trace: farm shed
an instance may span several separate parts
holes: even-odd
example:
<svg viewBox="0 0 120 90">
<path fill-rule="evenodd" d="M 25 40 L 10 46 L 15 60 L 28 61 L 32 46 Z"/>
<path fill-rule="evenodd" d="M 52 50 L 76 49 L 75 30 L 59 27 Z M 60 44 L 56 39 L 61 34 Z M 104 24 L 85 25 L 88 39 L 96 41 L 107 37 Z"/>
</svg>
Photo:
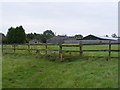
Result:
<svg viewBox="0 0 120 90">
<path fill-rule="evenodd" d="M 68 38 L 64 40 L 64 43 L 79 43 L 81 41 L 73 36 L 69 36 Z"/>
<path fill-rule="evenodd" d="M 37 44 L 41 43 L 41 41 L 36 39 L 33 39 L 29 41 L 29 44 Z"/>
<path fill-rule="evenodd" d="M 91 35 L 89 35 L 85 37 L 84 36 L 82 40 L 117 40 L 117 38 L 107 37 L 102 37 Z"/>
<path fill-rule="evenodd" d="M 63 42 L 65 42 L 63 41 L 69 37 L 65 36 L 57 35 L 59 36 L 55 36 L 47 40 L 47 43 L 59 43 Z"/>
<path fill-rule="evenodd" d="M 110 40 L 112 43 L 118 43 L 118 38 L 106 37 L 102 37 L 93 35 L 89 35 L 85 37 L 84 36 L 82 40 L 79 41 L 83 41 L 85 43 L 109 43 Z"/>
<path fill-rule="evenodd" d="M 79 43 L 81 41 L 79 40 L 64 40 L 64 43 Z"/>
</svg>

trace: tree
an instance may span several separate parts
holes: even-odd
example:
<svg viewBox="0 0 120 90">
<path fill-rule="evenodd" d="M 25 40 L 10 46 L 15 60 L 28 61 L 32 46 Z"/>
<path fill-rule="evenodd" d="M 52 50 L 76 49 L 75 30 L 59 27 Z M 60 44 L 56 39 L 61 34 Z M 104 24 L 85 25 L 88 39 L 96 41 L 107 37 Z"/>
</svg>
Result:
<svg viewBox="0 0 120 90">
<path fill-rule="evenodd" d="M 28 41 L 32 39 L 36 39 L 42 41 L 44 43 L 48 42 L 47 41 L 47 39 L 51 38 L 56 35 L 54 33 L 54 32 L 50 30 L 47 30 L 42 33 L 44 34 L 40 34 L 34 33 L 26 34 L 27 40 Z"/>
<path fill-rule="evenodd" d="M 46 37 L 42 34 L 40 34 L 40 41 L 41 39 L 42 43 L 46 43 L 47 42 Z"/>
<path fill-rule="evenodd" d="M 20 27 L 16 27 L 16 32 L 17 38 L 16 36 L 17 40 L 16 38 L 16 43 L 25 43 L 26 39 L 26 36 L 25 31 L 22 26 L 18 26 Z"/>
<path fill-rule="evenodd" d="M 54 36 L 55 36 L 54 32 L 50 30 L 47 30 L 43 32 L 43 35 L 48 39 L 53 37 Z"/>
<path fill-rule="evenodd" d="M 6 36 L 2 33 L 0 33 L 0 43 L 8 43 L 7 42 Z M 2 41 L 3 42 L 1 42 L 1 41 Z"/>
<path fill-rule="evenodd" d="M 47 30 L 43 32 L 42 39 L 45 44 L 47 41 L 47 39 L 49 39 L 55 36 L 54 32 L 50 30 Z"/>
<path fill-rule="evenodd" d="M 14 33 L 15 29 L 15 28 L 12 27 L 8 29 L 7 36 L 7 42 L 10 43 L 14 43 L 15 42 L 14 38 L 15 40 L 15 34 L 14 36 L 15 32 Z"/>
<path fill-rule="evenodd" d="M 28 40 L 34 39 L 34 34 L 32 33 L 28 34 L 26 34 L 27 41 Z"/>
<path fill-rule="evenodd" d="M 25 43 L 26 39 L 26 36 L 25 31 L 22 26 L 21 26 L 14 28 L 12 27 L 8 29 L 7 35 L 7 39 L 8 43 Z"/>
<path fill-rule="evenodd" d="M 115 33 L 111 35 L 113 38 L 117 38 L 117 35 Z"/>
<path fill-rule="evenodd" d="M 105 35 L 105 37 L 110 37 L 107 35 Z"/>
<path fill-rule="evenodd" d="M 2 33 L 0 33 L 2 40 L 3 45 L 4 44 L 7 43 L 7 39 L 5 35 Z"/>
<path fill-rule="evenodd" d="M 84 38 L 83 37 L 81 34 L 77 34 L 76 33 L 75 38 L 80 39 Z"/>
</svg>

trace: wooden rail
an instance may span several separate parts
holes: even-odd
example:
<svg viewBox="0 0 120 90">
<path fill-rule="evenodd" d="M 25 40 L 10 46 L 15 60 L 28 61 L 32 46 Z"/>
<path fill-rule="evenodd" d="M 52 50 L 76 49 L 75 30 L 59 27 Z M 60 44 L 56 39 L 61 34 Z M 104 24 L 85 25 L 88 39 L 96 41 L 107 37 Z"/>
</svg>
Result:
<svg viewBox="0 0 120 90">
<path fill-rule="evenodd" d="M 108 42 L 110 43 L 96 43 L 88 44 L 82 43 L 82 40 L 79 44 L 78 42 L 78 45 L 72 45 L 58 44 L 51 44 L 47 43 L 41 44 L 7 44 L 2 45 L 2 52 L 5 50 L 13 50 L 14 54 L 16 51 L 16 50 L 27 50 L 30 54 L 31 50 L 40 51 L 45 51 L 45 54 L 48 54 L 48 51 L 54 51 L 59 52 L 59 57 L 62 58 L 63 58 L 63 53 L 68 52 L 70 52 L 70 56 L 71 54 L 71 52 L 75 52 L 79 52 L 80 56 L 82 56 L 84 52 L 108 52 L 109 53 L 108 57 L 111 57 L 111 52 L 120 52 L 120 50 L 111 50 L 111 46 L 114 45 L 120 45 L 120 43 L 111 43 L 111 41 Z M 83 47 L 86 46 L 87 44 L 88 46 L 91 45 L 108 45 L 109 49 L 108 47 L 108 50 L 83 50 Z M 79 47 L 79 50 L 63 50 L 63 47 Z M 45 46 L 45 49 L 37 49 L 39 48 L 32 49 L 31 46 Z M 48 46 L 58 46 L 58 50 L 48 49 Z M 15 47 L 18 45 L 24 45 L 27 47 L 25 49 L 23 48 L 19 48 Z M 13 47 L 11 48 L 4 48 L 5 45 L 8 46 L 6 45 L 10 45 Z M 120 58 L 119 56 L 118 58 Z M 62 62 L 62 59 L 61 60 Z"/>
<path fill-rule="evenodd" d="M 69 52 L 79 52 L 81 51 L 71 50 L 57 50 L 45 49 L 14 49 L 17 50 L 34 50 L 47 51 L 56 51 Z M 120 50 L 82 50 L 82 52 L 110 52 L 108 51 L 113 52 L 120 52 Z M 3 50 L 15 50 L 12 48 L 3 48 Z"/>
</svg>

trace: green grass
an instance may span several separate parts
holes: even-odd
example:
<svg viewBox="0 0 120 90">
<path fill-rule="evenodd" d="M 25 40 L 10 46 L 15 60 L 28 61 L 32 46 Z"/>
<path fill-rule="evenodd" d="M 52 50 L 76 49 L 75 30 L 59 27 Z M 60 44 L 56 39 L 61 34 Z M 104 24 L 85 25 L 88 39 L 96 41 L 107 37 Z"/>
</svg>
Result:
<svg viewBox="0 0 120 90">
<path fill-rule="evenodd" d="M 106 61 L 106 58 L 96 58 L 88 57 L 90 58 L 84 57 L 80 57 L 72 58 L 72 57 L 68 59 L 64 59 L 64 62 L 61 63 L 57 57 L 57 60 L 56 61 L 52 61 L 54 60 L 54 57 L 41 56 L 37 57 L 33 55 L 29 55 L 13 54 L 5 54 L 7 55 L 3 55 L 3 88 L 117 88 L 118 86 L 118 60 L 116 59 L 112 59 L 108 61 Z"/>
</svg>

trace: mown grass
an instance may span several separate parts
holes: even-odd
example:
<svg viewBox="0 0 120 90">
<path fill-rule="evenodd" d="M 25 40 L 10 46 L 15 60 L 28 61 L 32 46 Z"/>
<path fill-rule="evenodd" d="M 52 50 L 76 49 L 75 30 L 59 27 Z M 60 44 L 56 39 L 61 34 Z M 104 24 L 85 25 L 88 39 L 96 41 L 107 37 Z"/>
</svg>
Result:
<svg viewBox="0 0 120 90">
<path fill-rule="evenodd" d="M 58 60 L 54 61 L 54 57 L 42 56 L 37 56 L 26 54 L 28 55 L 14 54 L 7 54 L 3 55 L 3 88 L 117 88 L 118 86 L 118 60 L 116 59 L 112 59 L 108 61 L 106 61 L 106 58 L 97 58 L 88 57 L 90 58 L 84 57 L 80 57 L 72 58 L 72 57 L 68 59 L 64 59 L 64 62 L 60 62 L 58 58 L 56 59 Z"/>
</svg>

